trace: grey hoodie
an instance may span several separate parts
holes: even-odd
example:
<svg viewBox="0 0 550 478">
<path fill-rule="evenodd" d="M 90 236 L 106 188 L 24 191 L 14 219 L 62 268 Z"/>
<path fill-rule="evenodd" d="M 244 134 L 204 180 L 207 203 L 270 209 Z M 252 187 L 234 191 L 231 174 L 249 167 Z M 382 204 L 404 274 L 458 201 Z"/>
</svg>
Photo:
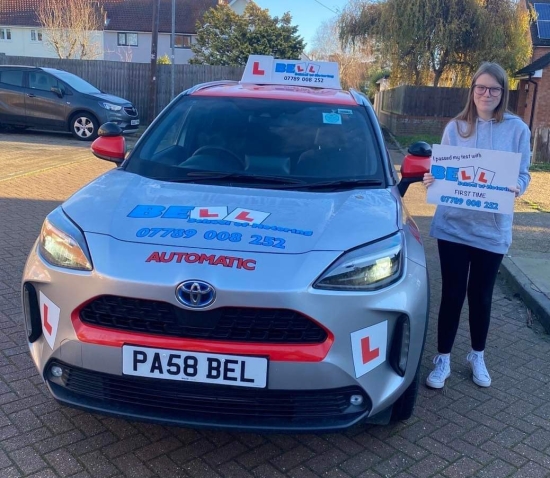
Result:
<svg viewBox="0 0 550 478">
<path fill-rule="evenodd" d="M 512 241 L 512 225 L 513 215 L 497 214 L 438 205 L 431 226 L 430 235 L 435 238 L 468 245 L 496 253 L 503 254 L 507 252 Z M 494 120 L 486 121 L 478 118 L 472 135 L 467 138 L 461 137 L 457 130 L 457 124 L 462 123 L 462 132 L 466 126 L 464 122 L 453 120 L 447 125 L 440 144 L 521 153 L 520 173 L 517 181 L 520 191 L 520 195 L 524 193 L 530 181 L 530 176 L 528 171 L 530 162 L 530 132 L 528 126 L 517 116 L 506 113 L 502 122 L 498 123 Z"/>
</svg>

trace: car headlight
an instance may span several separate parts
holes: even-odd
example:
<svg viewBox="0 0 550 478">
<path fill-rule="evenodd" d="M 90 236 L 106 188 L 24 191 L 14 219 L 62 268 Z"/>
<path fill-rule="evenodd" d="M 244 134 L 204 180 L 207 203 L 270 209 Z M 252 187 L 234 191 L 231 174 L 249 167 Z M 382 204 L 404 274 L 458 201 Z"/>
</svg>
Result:
<svg viewBox="0 0 550 478">
<path fill-rule="evenodd" d="M 60 206 L 48 215 L 43 224 L 40 234 L 38 244 L 40 254 L 46 261 L 52 265 L 65 268 L 88 271 L 92 270 L 92 263 L 86 242 L 82 232 L 64 213 Z"/>
<path fill-rule="evenodd" d="M 122 106 L 109 103 L 105 102 L 99 102 L 99 105 L 103 108 L 112 111 L 120 111 L 122 108 Z"/>
<path fill-rule="evenodd" d="M 392 236 L 352 251 L 344 255 L 331 266 L 314 284 L 314 288 L 320 289 L 346 291 L 372 291 L 381 289 L 390 285 L 395 282 L 401 277 L 403 269 L 403 237 L 401 232 Z"/>
</svg>

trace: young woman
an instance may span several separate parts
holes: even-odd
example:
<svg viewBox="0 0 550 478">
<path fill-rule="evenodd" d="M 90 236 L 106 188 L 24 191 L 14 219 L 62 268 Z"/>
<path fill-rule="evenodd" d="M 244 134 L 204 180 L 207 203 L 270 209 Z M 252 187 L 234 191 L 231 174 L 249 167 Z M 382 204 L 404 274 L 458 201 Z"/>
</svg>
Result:
<svg viewBox="0 0 550 478">
<path fill-rule="evenodd" d="M 432 388 L 442 388 L 451 372 L 450 355 L 459 324 L 460 316 L 466 293 L 468 297 L 470 333 L 472 350 L 467 356 L 474 383 L 482 387 L 489 387 L 492 381 L 484 361 L 484 353 L 490 320 L 492 294 L 500 264 L 511 243 L 513 215 L 468 210 L 440 205 L 436 210 L 429 235 L 437 239 L 442 277 L 442 296 L 438 320 L 438 353 L 433 360 L 435 367 L 427 378 L 426 384 Z M 528 126 L 518 117 L 507 112 L 509 92 L 507 73 L 496 63 L 483 63 L 473 77 L 466 106 L 462 112 L 446 126 L 440 144 L 521 153 L 520 173 L 516 185 L 510 185 L 509 189 L 517 196 L 525 192 L 530 180 L 529 169 L 530 159 L 530 132 Z M 423 182 L 427 189 L 434 181 L 434 176 L 428 173 L 424 177 Z"/>
</svg>

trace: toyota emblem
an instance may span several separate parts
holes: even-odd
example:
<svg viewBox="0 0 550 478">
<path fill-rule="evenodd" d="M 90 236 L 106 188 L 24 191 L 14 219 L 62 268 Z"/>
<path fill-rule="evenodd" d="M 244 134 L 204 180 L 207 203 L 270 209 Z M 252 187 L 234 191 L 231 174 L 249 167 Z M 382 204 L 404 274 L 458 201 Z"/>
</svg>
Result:
<svg viewBox="0 0 550 478">
<path fill-rule="evenodd" d="M 208 306 L 214 302 L 216 294 L 214 288 L 208 283 L 200 281 L 189 280 L 182 283 L 176 288 L 176 297 L 179 302 L 186 306 L 193 308 L 203 308 Z"/>
</svg>

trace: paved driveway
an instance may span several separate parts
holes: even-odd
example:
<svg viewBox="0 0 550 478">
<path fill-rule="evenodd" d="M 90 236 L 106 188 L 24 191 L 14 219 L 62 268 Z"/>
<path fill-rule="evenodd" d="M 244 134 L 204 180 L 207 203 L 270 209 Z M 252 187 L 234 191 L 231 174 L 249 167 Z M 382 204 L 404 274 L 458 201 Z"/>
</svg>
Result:
<svg viewBox="0 0 550 478">
<path fill-rule="evenodd" d="M 82 162 L 90 159 L 90 143 L 77 140 L 68 133 L 56 133 L 33 131 L 34 132 L 24 131 L 17 132 L 0 129 L 0 144 L 3 148 L 0 152 L 0 182 L 9 179 L 54 168 L 63 165 L 67 165 Z M 127 142 L 130 147 L 134 144 L 137 138 L 128 135 Z"/>
<path fill-rule="evenodd" d="M 19 295 L 19 283 L 26 256 L 38 233 L 44 216 L 83 184 L 113 167 L 110 163 L 93 158 L 86 144 L 78 143 L 68 136 L 28 134 L 0 134 L 0 165 L 10 165 L 0 180 L 0 477 L 173 477 L 382 477 L 493 477 L 522 476 L 531 478 L 550 476 L 550 340 L 530 318 L 524 306 L 500 283 L 496 286 L 492 325 L 487 352 L 487 361 L 493 376 L 493 387 L 481 390 L 470 381 L 464 358 L 469 348 L 466 320 L 460 329 L 453 359 L 453 374 L 445 391 L 433 391 L 422 387 L 414 417 L 406 422 L 384 427 L 358 427 L 343 433 L 316 435 L 264 435 L 194 430 L 124 421 L 62 407 L 50 398 L 27 353 Z M 435 320 L 439 299 L 440 280 L 433 240 L 425 238 L 433 289 L 431 320 L 422 372 L 425 377 L 435 350 Z M 419 185 L 413 185 L 407 195 L 407 204 L 426 237 L 433 208 L 424 204 L 424 193 Z"/>
</svg>

